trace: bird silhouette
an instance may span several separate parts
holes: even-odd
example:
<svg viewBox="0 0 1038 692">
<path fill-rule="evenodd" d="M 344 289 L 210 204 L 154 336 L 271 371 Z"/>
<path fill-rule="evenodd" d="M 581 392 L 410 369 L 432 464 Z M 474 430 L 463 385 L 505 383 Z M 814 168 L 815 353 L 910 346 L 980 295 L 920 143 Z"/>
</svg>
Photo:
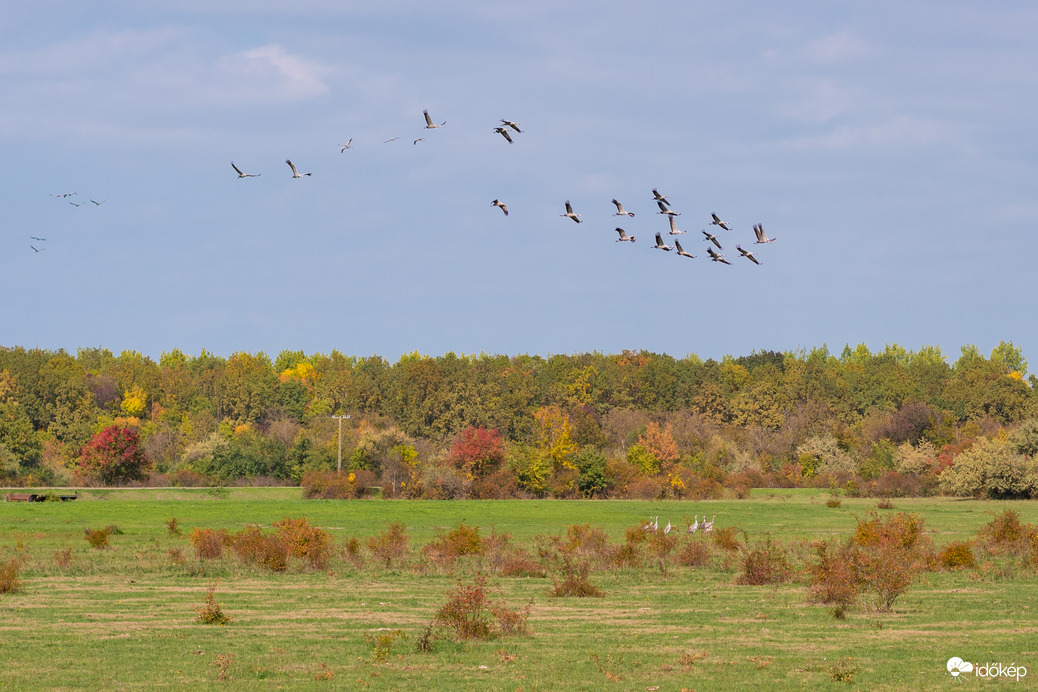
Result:
<svg viewBox="0 0 1038 692">
<path fill-rule="evenodd" d="M 618 232 L 619 236 L 618 240 L 614 242 L 623 242 L 628 241 L 632 243 L 636 241 L 636 237 L 627 235 L 624 229 L 618 227 L 614 229 Z"/>
<path fill-rule="evenodd" d="M 673 242 L 675 242 L 675 247 L 677 255 L 690 258 L 694 258 L 694 256 L 686 251 L 685 252 L 677 239 Z"/>
<path fill-rule="evenodd" d="M 509 127 L 518 133 L 522 133 L 519 124 L 513 121 L 507 120 L 502 118 L 500 122 L 505 126 Z"/>
<path fill-rule="evenodd" d="M 657 201 L 660 211 L 656 213 L 672 216 L 680 215 L 680 213 L 674 211 L 669 208 L 667 204 L 662 201 Z"/>
<path fill-rule="evenodd" d="M 656 241 L 656 245 L 653 245 L 654 249 L 660 249 L 669 252 L 672 248 L 664 243 L 663 242 L 660 233 L 656 233 L 655 237 Z"/>
<path fill-rule="evenodd" d="M 669 207 L 670 203 L 666 196 L 660 194 L 656 188 L 653 188 L 652 191 L 655 201 L 661 202 Z"/>
<path fill-rule="evenodd" d="M 710 256 L 712 261 L 717 262 L 723 263 L 727 265 L 731 264 L 724 256 L 717 253 L 713 248 L 708 246 L 707 251 Z"/>
<path fill-rule="evenodd" d="M 568 217 L 577 223 L 581 223 L 580 214 L 574 214 L 570 201 L 567 200 L 565 203 L 566 213 L 559 216 Z"/>
<path fill-rule="evenodd" d="M 763 244 L 770 243 L 774 242 L 775 238 L 768 238 L 764 231 L 762 224 L 757 223 L 753 227 L 756 237 L 755 244 Z"/>
<path fill-rule="evenodd" d="M 618 200 L 614 198 L 612 202 L 617 208 L 617 213 L 614 215 L 621 216 L 626 216 L 633 217 L 636 215 L 633 213 L 625 210 L 622 204 Z"/>
<path fill-rule="evenodd" d="M 745 257 L 754 263 L 760 266 L 760 262 L 754 257 L 755 253 L 744 250 L 741 246 L 737 245 L 736 247 L 739 252 Z"/>
<path fill-rule="evenodd" d="M 668 218 L 670 229 L 668 233 L 670 235 L 676 235 L 685 234 L 687 231 L 679 230 L 677 229 L 676 222 L 673 216 L 668 216 Z"/>
<path fill-rule="evenodd" d="M 708 240 L 714 244 L 718 249 L 722 249 L 722 246 L 716 236 L 712 234 L 705 230 L 702 231 L 707 240 Z"/>
<path fill-rule="evenodd" d="M 238 175 L 239 179 L 245 178 L 258 177 L 262 174 L 247 174 L 237 167 L 234 162 L 230 162 L 232 167 Z"/>
<path fill-rule="evenodd" d="M 340 153 L 342 153 L 346 150 L 351 148 L 352 141 L 351 137 L 347 142 L 347 143 L 340 145 L 341 148 Z"/>
<path fill-rule="evenodd" d="M 494 199 L 491 204 L 501 209 L 505 216 L 508 216 L 509 212 L 508 211 L 507 205 L 501 202 L 497 199 Z"/>
<path fill-rule="evenodd" d="M 716 225 L 725 230 L 731 230 L 727 223 L 723 221 L 718 217 L 716 213 L 711 213 L 712 220 L 711 223 L 712 225 Z"/>
<path fill-rule="evenodd" d="M 507 129 L 503 127 L 494 127 L 494 132 L 501 134 L 508 143 L 514 143 Z"/>
</svg>

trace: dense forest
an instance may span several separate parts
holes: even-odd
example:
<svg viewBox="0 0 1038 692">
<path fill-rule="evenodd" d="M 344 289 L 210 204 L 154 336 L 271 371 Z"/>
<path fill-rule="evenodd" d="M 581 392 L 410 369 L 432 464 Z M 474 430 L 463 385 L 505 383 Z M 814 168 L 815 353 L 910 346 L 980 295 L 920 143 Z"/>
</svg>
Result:
<svg viewBox="0 0 1038 692">
<path fill-rule="evenodd" d="M 745 495 L 751 487 L 814 486 L 881 495 L 934 494 L 1038 497 L 1038 399 L 1021 350 L 1004 341 L 987 356 L 967 345 L 952 364 L 936 346 L 910 351 L 893 344 L 874 354 L 863 344 L 834 356 L 826 347 L 793 353 L 761 352 L 717 361 L 633 351 L 612 355 L 405 355 L 393 364 L 382 358 L 283 351 L 273 360 L 264 353 L 189 356 L 175 349 L 156 361 L 135 352 L 84 347 L 76 353 L 0 346 L 0 481 L 7 485 L 123 485 L 303 484 L 312 496 L 380 492 L 383 497 L 463 498 L 468 497 L 713 497 Z"/>
</svg>

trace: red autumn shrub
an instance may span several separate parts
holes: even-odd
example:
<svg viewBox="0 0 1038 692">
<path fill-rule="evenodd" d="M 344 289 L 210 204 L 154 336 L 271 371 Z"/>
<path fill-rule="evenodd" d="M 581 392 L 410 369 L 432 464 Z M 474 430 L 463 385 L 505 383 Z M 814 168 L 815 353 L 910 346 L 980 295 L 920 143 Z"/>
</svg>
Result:
<svg viewBox="0 0 1038 692">
<path fill-rule="evenodd" d="M 466 472 L 477 478 L 481 478 L 496 471 L 504 460 L 506 455 L 503 441 L 498 430 L 470 426 L 463 430 L 453 441 L 448 457 L 451 464 L 456 468 Z"/>
<path fill-rule="evenodd" d="M 91 479 L 109 485 L 141 480 L 150 464 L 142 446 L 137 432 L 134 428 L 109 425 L 94 435 L 90 441 L 82 447 L 78 465 L 80 472 Z"/>
</svg>

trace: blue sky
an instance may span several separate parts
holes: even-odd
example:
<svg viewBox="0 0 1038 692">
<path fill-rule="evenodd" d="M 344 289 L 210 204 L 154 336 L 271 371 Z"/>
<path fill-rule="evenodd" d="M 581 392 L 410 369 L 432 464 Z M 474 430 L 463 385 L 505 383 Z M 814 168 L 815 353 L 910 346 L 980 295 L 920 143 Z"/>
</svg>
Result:
<svg viewBox="0 0 1038 692">
<path fill-rule="evenodd" d="M 1038 323 L 1033 319 L 1038 77 L 1038 11 L 1030 3 L 880 2 L 851 7 L 832 2 L 381 2 L 41 2 L 6 9 L 0 28 L 0 139 L 7 161 L 1 173 L 0 345 L 70 349 L 91 345 L 158 355 L 176 347 L 190 354 L 296 350 L 396 357 L 403 353 L 569 353 L 634 349 L 707 357 L 852 344 L 941 347 L 950 362 L 967 343 L 987 353 L 1002 340 L 1011 341 L 1035 364 Z M 691 260 L 652 249 L 653 235 L 669 227 L 651 199 L 654 186 L 670 197 Z M 718 234 L 732 267 L 709 262 L 702 233 L 713 211 L 733 225 Z M 524 128 L 511 146 L 492 130 L 506 117 Z M 754 247 L 752 225 L 759 222 L 776 243 Z M 583 217 L 579 225 L 559 216 L 567 199 Z M 759 267 L 740 257 L 735 244 L 758 251 Z M 614 242 L 616 225 L 639 238 L 635 244 Z M 286 157 L 313 176 L 292 180 Z M 615 196 L 636 218 L 613 217 Z M 229 162 L 262 177 L 238 180 Z M 423 108 L 444 128 L 424 130 Z M 509 204 L 508 218 L 490 204 L 495 197 Z"/>
</svg>

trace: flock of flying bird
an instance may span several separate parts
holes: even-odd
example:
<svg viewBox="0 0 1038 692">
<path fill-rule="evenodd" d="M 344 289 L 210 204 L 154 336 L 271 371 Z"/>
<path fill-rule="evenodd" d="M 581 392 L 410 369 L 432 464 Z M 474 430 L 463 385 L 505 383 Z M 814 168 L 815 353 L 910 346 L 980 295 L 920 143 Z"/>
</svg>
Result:
<svg viewBox="0 0 1038 692">
<path fill-rule="evenodd" d="M 683 230 L 679 230 L 675 218 L 681 214 L 673 209 L 668 197 L 652 188 L 653 199 L 660 210 L 656 213 L 667 217 L 669 228 L 665 235 L 675 236 L 672 247 L 663 241 L 664 231 L 655 233 L 655 244 L 651 248 L 669 252 L 674 249 L 677 256 L 691 258 L 696 257 L 683 248 L 677 236 L 687 233 Z M 706 249 L 711 261 L 732 265 L 726 256 L 716 251 L 724 249 L 718 236 L 704 229 L 702 233 L 707 244 Z M 502 118 L 500 126 L 493 127 L 493 132 L 499 134 L 510 144 L 514 143 L 513 135 L 523 133 L 519 123 Z M 753 244 L 770 244 L 776 239 L 766 236 L 762 223 L 752 226 L 757 240 Z M 582 215 L 574 212 L 571 202 L 567 200 L 565 204 L 565 213 L 560 215 L 578 223 L 582 222 Z M 447 122 L 435 123 L 426 109 L 423 113 L 425 124 L 424 129 L 431 130 L 442 128 Z M 634 218 L 635 213 L 626 210 L 621 202 L 614 198 L 612 202 L 617 210 L 614 216 Z M 293 180 L 311 176 L 311 172 L 301 173 L 290 158 L 284 161 L 289 166 Z M 246 173 L 232 161 L 231 166 L 239 179 L 260 177 L 262 173 Z M 712 212 L 710 224 L 726 231 L 731 231 L 731 226 Z M 624 228 L 615 227 L 619 236 L 616 242 L 635 242 L 637 237 L 628 234 Z M 760 265 L 755 252 L 748 251 L 737 244 L 736 248 L 740 254 L 755 264 Z M 506 217 L 510 214 L 507 204 L 495 198 L 490 204 L 499 208 Z M 340 154 L 352 147 L 353 138 L 340 145 Z M 52 196 L 64 199 L 77 194 L 72 192 Z M 415 137 L 412 142 L 416 146 L 425 137 Z M 393 136 L 382 143 L 388 143 L 401 139 Z M 68 200 L 70 204 L 78 207 L 84 204 Z M 44 241 L 47 239 L 31 236 L 34 241 Z M 98 206 L 103 203 L 90 199 L 92 203 Z M 37 254 L 40 249 L 30 245 Z"/>
<path fill-rule="evenodd" d="M 716 518 L 715 514 L 709 522 L 706 521 L 705 514 L 702 524 L 698 519 L 697 514 L 693 523 L 688 526 L 687 533 L 693 534 L 700 530 L 704 534 L 712 532 Z M 642 524 L 642 530 L 648 532 L 655 532 L 660 530 L 657 517 L 650 517 L 648 521 Z M 668 518 L 668 524 L 661 530 L 665 534 L 669 534 L 674 527 Z"/>
</svg>

